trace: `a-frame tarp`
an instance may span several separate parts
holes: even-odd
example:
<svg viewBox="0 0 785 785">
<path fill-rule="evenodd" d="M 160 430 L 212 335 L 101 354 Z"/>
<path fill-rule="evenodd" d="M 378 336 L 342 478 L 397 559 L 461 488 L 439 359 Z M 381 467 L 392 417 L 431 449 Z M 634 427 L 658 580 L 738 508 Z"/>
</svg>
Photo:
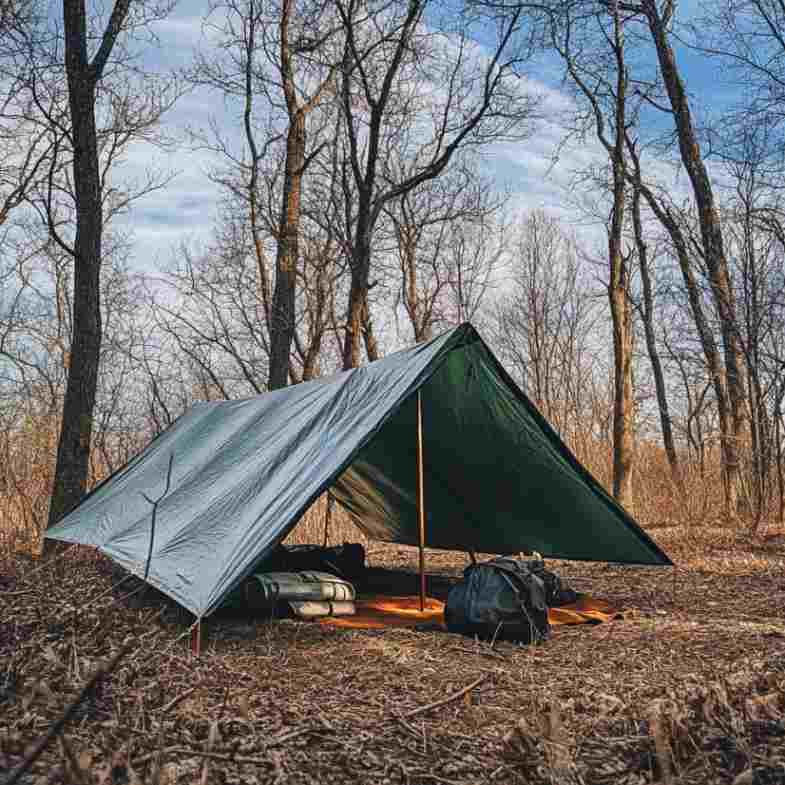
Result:
<svg viewBox="0 0 785 785">
<path fill-rule="evenodd" d="M 143 493 L 154 499 L 164 491 L 169 460 L 173 457 L 170 490 L 158 505 L 148 581 L 200 617 L 210 614 L 263 556 L 286 536 L 313 501 L 329 487 L 370 538 L 414 545 L 419 541 L 416 508 L 416 390 L 422 390 L 427 547 L 498 553 L 537 550 L 545 556 L 657 565 L 671 564 L 667 556 L 574 458 L 552 429 L 512 381 L 471 325 L 464 324 L 425 344 L 389 356 L 368 366 L 245 400 L 196 404 L 121 470 L 104 482 L 46 535 L 52 539 L 93 545 L 140 577 L 144 572 L 150 543 L 152 508 Z"/>
</svg>

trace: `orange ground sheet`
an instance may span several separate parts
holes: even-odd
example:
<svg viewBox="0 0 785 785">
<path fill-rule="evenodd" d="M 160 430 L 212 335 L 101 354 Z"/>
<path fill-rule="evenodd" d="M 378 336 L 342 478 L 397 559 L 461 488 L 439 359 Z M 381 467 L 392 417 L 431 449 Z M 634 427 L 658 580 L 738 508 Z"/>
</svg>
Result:
<svg viewBox="0 0 785 785">
<path fill-rule="evenodd" d="M 318 620 L 321 624 L 338 627 L 356 629 L 383 629 L 389 627 L 412 627 L 423 624 L 437 624 L 444 627 L 444 603 L 436 599 L 427 598 L 425 611 L 420 613 L 418 596 L 387 596 L 377 595 L 358 598 L 355 602 L 356 614 L 352 616 L 334 617 L 326 617 Z M 562 607 L 549 609 L 549 620 L 552 626 L 607 622 L 615 619 L 622 618 L 622 614 L 604 601 L 583 595 L 577 602 Z"/>
</svg>

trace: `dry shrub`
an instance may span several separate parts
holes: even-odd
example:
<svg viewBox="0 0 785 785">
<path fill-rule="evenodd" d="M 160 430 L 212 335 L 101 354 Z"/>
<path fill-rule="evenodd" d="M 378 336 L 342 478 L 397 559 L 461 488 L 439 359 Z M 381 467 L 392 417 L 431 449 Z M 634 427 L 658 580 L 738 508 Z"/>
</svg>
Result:
<svg viewBox="0 0 785 785">
<path fill-rule="evenodd" d="M 366 537 L 354 523 L 347 512 L 339 504 L 334 504 L 328 522 L 327 515 L 327 504 L 328 494 L 321 495 L 305 513 L 284 542 L 291 544 L 316 544 L 339 545 L 345 542 L 359 542 L 367 546 L 368 541 Z"/>
<path fill-rule="evenodd" d="M 8 424 L 0 433 L 0 553 L 19 552 L 36 552 L 40 547 L 40 537 L 45 525 L 51 487 L 59 424 L 54 418 L 45 416 L 27 416 L 12 426 Z"/>
<path fill-rule="evenodd" d="M 560 709 L 566 716 L 554 723 L 553 717 L 562 718 L 554 703 L 542 703 L 530 717 L 522 718 L 504 737 L 506 755 L 531 783 L 574 783 L 584 785 L 641 785 L 652 782 L 694 784 L 712 781 L 745 782 L 769 784 L 785 782 L 785 758 L 782 751 L 785 734 L 785 657 L 777 654 L 761 662 L 746 663 L 736 673 L 721 681 L 704 684 L 686 682 L 677 693 L 672 691 L 642 707 L 616 697 L 593 694 L 569 701 Z"/>
<path fill-rule="evenodd" d="M 30 415 L 12 420 L 12 425 L 0 423 L 0 500 L 0 553 L 35 552 L 40 548 L 41 535 L 46 523 L 59 425 L 54 417 Z M 707 447 L 700 462 L 682 457 L 680 485 L 674 482 L 665 452 L 657 442 L 642 440 L 637 445 L 633 484 L 636 501 L 631 512 L 646 530 L 680 527 L 693 552 L 699 543 L 693 536 L 698 528 L 729 525 L 725 519 L 723 487 L 717 448 Z M 101 449 L 94 450 L 91 461 L 91 482 L 97 482 L 130 458 L 143 444 L 141 434 L 108 442 L 104 439 L 99 440 Z M 612 446 L 603 439 L 590 439 L 570 445 L 577 456 L 608 491 L 612 486 Z M 321 496 L 304 515 L 289 537 L 289 543 L 320 543 L 324 541 L 326 496 Z M 336 504 L 327 536 L 331 544 L 366 540 L 345 512 Z M 767 508 L 760 531 L 765 534 L 768 528 L 766 524 L 778 518 L 778 511 Z M 750 520 L 738 519 L 731 524 L 738 530 L 747 530 L 752 526 Z"/>
</svg>

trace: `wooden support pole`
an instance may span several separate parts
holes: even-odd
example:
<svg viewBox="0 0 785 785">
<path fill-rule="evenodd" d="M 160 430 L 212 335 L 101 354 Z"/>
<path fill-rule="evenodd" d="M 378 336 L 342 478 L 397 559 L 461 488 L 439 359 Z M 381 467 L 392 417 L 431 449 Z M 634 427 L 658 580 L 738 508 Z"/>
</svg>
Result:
<svg viewBox="0 0 785 785">
<path fill-rule="evenodd" d="M 201 653 L 202 631 L 202 621 L 200 618 L 192 628 L 191 643 L 192 653 L 198 657 Z"/>
<path fill-rule="evenodd" d="M 324 538 L 323 547 L 327 547 L 328 544 L 329 530 L 332 518 L 332 514 L 334 503 L 334 497 L 331 491 L 328 489 L 327 494 L 324 522 Z"/>
<path fill-rule="evenodd" d="M 421 390 L 418 390 L 417 395 L 417 507 L 419 530 L 419 559 L 420 581 L 420 611 L 425 612 L 425 595 L 426 591 L 424 550 L 425 544 L 425 520 L 424 497 L 423 449 L 422 401 Z"/>
</svg>

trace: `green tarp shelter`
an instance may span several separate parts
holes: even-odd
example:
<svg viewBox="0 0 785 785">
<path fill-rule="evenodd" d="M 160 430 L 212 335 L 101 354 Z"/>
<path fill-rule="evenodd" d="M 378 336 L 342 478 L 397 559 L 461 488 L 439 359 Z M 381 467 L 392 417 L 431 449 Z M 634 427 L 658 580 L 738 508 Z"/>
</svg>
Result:
<svg viewBox="0 0 785 785">
<path fill-rule="evenodd" d="M 140 577 L 150 559 L 148 581 L 199 617 L 207 616 L 294 527 L 305 510 L 328 488 L 370 539 L 418 545 L 417 488 L 417 390 L 422 402 L 426 547 L 499 553 L 537 550 L 545 556 L 651 565 L 670 565 L 668 557 L 576 459 L 503 368 L 476 331 L 468 322 L 412 349 L 397 352 L 367 366 L 248 399 L 196 404 L 122 469 L 101 484 L 46 535 L 52 539 L 94 546 Z M 151 544 L 152 507 L 143 494 L 156 499 L 163 491 L 171 458 L 171 487 L 157 507 L 155 533 Z"/>
</svg>

